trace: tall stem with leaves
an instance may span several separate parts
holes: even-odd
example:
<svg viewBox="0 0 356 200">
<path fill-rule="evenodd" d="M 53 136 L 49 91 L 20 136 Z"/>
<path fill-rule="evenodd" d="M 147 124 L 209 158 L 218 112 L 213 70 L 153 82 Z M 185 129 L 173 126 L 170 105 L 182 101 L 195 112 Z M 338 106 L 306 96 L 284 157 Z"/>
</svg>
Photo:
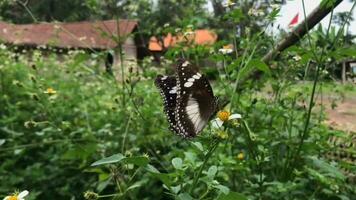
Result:
<svg viewBox="0 0 356 200">
<path fill-rule="evenodd" d="M 216 149 L 217 148 L 220 141 L 219 139 L 216 139 L 212 140 L 210 147 L 208 151 L 205 155 L 203 163 L 200 167 L 198 171 L 194 177 L 192 185 L 190 189 L 190 193 L 192 194 L 194 190 L 195 189 L 200 177 L 201 177 L 203 169 L 204 169 L 207 163 L 213 154 L 213 153 Z"/>
<path fill-rule="evenodd" d="M 300 153 L 306 138 L 308 137 L 310 120 L 311 120 L 311 114 L 314 103 L 316 89 L 320 74 L 321 68 L 323 64 L 323 57 L 326 50 L 326 47 L 322 48 L 322 50 L 320 54 L 320 56 L 318 56 L 315 49 L 312 45 L 310 36 L 309 31 L 308 32 L 307 37 L 309 45 L 312 51 L 313 56 L 317 63 L 317 70 L 314 78 L 313 85 L 308 108 L 307 115 L 304 128 L 302 133 L 296 150 L 294 156 L 294 161 L 295 162 L 291 163 L 290 170 L 291 172 L 293 169 L 294 163 L 295 165 L 300 155 Z M 340 29 L 337 35 L 332 43 L 334 45 L 340 35 L 341 29 L 343 29 L 347 21 L 347 19 Z M 333 12 L 334 7 L 331 12 L 331 15 L 327 31 L 327 37 L 329 34 L 333 13 Z M 302 0 L 303 10 L 305 18 L 306 16 L 305 5 L 304 0 Z M 356 4 L 356 2 L 355 2 L 350 10 L 348 17 L 348 19 L 350 19 L 350 15 Z M 306 28 L 308 29 L 308 24 L 304 24 L 307 26 Z"/>
</svg>

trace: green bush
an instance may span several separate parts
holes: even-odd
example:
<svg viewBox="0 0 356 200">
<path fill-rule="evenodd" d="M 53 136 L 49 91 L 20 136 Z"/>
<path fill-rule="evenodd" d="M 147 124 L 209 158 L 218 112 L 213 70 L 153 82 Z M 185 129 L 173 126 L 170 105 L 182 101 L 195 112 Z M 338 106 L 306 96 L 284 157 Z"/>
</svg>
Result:
<svg viewBox="0 0 356 200">
<path fill-rule="evenodd" d="M 340 165 L 327 159 L 326 152 L 331 151 L 327 141 L 329 137 L 338 133 L 319 123 L 318 116 L 312 118 L 307 136 L 302 139 L 304 133 L 307 110 L 301 102 L 308 101 L 311 88 L 307 86 L 295 87 L 296 82 L 283 79 L 269 79 L 271 88 L 259 88 L 251 82 L 242 93 L 233 92 L 236 78 L 242 78 L 241 74 L 231 73 L 214 82 L 213 87 L 217 95 L 226 97 L 231 101 L 226 109 L 242 114 L 242 120 L 227 123 L 224 130 L 217 131 L 210 126 L 195 140 L 185 140 L 169 132 L 158 90 L 154 87 L 152 78 L 132 76 L 124 85 L 108 75 L 102 73 L 99 65 L 90 66 L 87 61 L 92 59 L 88 54 L 81 52 L 73 52 L 60 58 L 55 54 L 42 55 L 38 50 L 27 54 L 14 53 L 10 50 L 1 50 L 0 55 L 0 76 L 1 80 L 0 113 L 0 157 L 2 161 L 0 165 L 0 194 L 6 194 L 16 189 L 26 189 L 30 191 L 30 199 L 82 199 L 84 191 L 86 199 L 93 196 L 127 199 L 166 199 L 170 198 L 185 199 L 197 198 L 208 199 L 353 199 L 355 185 L 347 183 L 347 178 L 340 170 Z M 241 73 L 250 66 L 248 61 L 239 63 L 231 62 L 232 67 L 242 66 Z M 265 67 L 263 63 L 253 60 L 254 65 Z M 225 55 L 216 59 L 229 59 Z"/>
</svg>

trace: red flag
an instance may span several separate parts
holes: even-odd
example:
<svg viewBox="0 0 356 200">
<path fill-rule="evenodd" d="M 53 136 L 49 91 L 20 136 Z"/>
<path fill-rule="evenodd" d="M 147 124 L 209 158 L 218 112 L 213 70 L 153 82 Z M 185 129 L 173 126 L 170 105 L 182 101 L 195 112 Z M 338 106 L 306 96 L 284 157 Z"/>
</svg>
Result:
<svg viewBox="0 0 356 200">
<path fill-rule="evenodd" d="M 291 21 L 288 26 L 290 28 L 299 23 L 298 22 L 299 13 L 297 13 L 293 19 Z"/>
</svg>

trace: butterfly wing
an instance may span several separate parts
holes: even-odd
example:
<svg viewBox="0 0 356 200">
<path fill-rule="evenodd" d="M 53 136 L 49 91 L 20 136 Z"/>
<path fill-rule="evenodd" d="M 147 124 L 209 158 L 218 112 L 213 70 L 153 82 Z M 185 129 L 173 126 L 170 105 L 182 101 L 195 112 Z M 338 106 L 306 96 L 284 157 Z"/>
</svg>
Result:
<svg viewBox="0 0 356 200">
<path fill-rule="evenodd" d="M 170 129 L 178 134 L 179 134 L 178 128 L 176 124 L 175 111 L 176 107 L 177 95 L 176 78 L 173 76 L 166 76 L 158 75 L 155 80 L 155 84 L 156 86 L 160 91 L 164 104 L 164 111 L 167 117 L 170 127 Z"/>
<path fill-rule="evenodd" d="M 182 60 L 177 66 L 176 72 L 177 88 L 177 102 L 175 115 L 176 123 L 178 127 L 179 135 L 190 138 L 195 136 L 200 133 L 209 121 L 211 117 L 215 112 L 216 108 L 216 98 L 215 98 L 211 87 L 206 77 L 198 72 L 198 69 L 185 60 Z"/>
</svg>

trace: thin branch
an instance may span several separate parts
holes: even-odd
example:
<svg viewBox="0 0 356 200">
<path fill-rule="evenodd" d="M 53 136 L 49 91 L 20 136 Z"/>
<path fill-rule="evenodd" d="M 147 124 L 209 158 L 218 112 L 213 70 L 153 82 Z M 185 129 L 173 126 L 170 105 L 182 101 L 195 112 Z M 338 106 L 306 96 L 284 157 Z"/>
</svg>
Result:
<svg viewBox="0 0 356 200">
<path fill-rule="evenodd" d="M 24 1 L 26 2 L 19 1 L 21 0 L 16 0 L 16 2 L 22 6 L 23 8 L 24 6 L 24 8 L 28 13 L 31 17 L 35 23 L 38 23 L 38 21 L 35 17 L 31 11 L 28 7 L 27 4 L 28 4 L 28 0 Z"/>
<path fill-rule="evenodd" d="M 332 5 L 325 5 L 334 0 L 329 0 L 329 2 L 322 4 L 321 4 L 311 12 L 301 24 L 300 24 L 291 32 L 283 39 L 278 43 L 276 47 L 265 55 L 262 60 L 267 63 L 272 60 L 282 52 L 282 51 L 298 42 L 305 35 L 326 16 L 331 12 L 333 8 L 334 8 L 342 2 L 342 0 L 335 0 Z"/>
</svg>

